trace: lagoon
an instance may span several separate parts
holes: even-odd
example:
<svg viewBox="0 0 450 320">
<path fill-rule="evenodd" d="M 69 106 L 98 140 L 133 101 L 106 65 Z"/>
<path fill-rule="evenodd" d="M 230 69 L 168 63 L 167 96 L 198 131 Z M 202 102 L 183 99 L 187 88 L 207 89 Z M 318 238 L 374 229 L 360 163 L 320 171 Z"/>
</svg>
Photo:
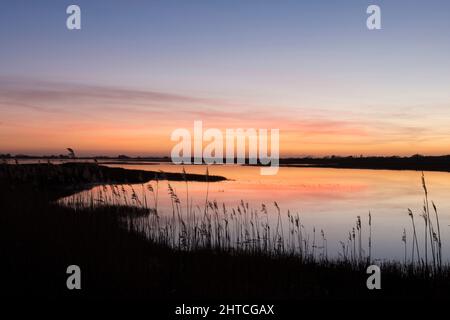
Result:
<svg viewBox="0 0 450 320">
<path fill-rule="evenodd" d="M 412 228 L 408 208 L 414 212 L 420 251 L 423 256 L 424 219 L 420 216 L 423 209 L 424 194 L 421 179 L 421 172 L 415 171 L 344 169 L 295 167 L 281 167 L 277 175 L 271 176 L 260 175 L 259 167 L 234 165 L 208 165 L 209 175 L 218 175 L 226 177 L 227 181 L 209 183 L 199 182 L 188 182 L 187 188 L 184 181 L 171 181 L 170 184 L 180 199 L 182 208 L 186 205 L 187 189 L 190 206 L 202 213 L 208 193 L 208 201 L 216 201 L 219 207 L 236 208 L 243 202 L 248 204 L 249 208 L 261 212 L 262 203 L 266 206 L 270 222 L 273 226 L 277 220 L 276 202 L 280 208 L 282 219 L 287 220 L 288 209 L 291 215 L 298 215 L 311 244 L 314 237 L 317 248 L 322 242 L 321 233 L 322 229 L 326 239 L 328 255 L 338 257 L 342 252 L 341 242 L 346 243 L 359 215 L 362 219 L 362 246 L 367 254 L 369 229 L 368 222 L 370 211 L 372 218 L 372 257 L 377 260 L 404 260 L 404 245 L 402 235 L 405 228 L 408 242 L 407 253 L 410 260 L 411 252 Z M 450 257 L 450 173 L 440 172 L 424 172 L 430 200 L 436 204 L 439 214 L 442 242 L 443 261 L 447 262 Z M 108 164 L 108 166 L 144 170 L 171 172 L 182 172 L 183 166 L 165 163 L 143 164 Z M 172 204 L 167 181 L 158 181 L 158 212 L 162 215 L 172 215 Z M 147 199 L 149 206 L 153 206 L 151 194 L 147 187 L 123 185 L 125 190 L 135 189 L 138 197 Z M 184 165 L 187 173 L 206 174 L 206 165 Z M 103 188 L 98 186 L 87 192 L 98 194 Z M 155 188 L 155 181 L 149 183 Z"/>
</svg>

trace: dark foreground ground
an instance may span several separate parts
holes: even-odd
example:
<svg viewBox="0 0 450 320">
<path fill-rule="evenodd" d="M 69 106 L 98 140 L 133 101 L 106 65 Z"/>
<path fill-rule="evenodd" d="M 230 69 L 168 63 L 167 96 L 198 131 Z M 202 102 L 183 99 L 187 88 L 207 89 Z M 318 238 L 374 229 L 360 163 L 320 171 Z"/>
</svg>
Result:
<svg viewBox="0 0 450 320">
<path fill-rule="evenodd" d="M 84 188 L 91 182 L 140 182 L 154 178 L 155 173 L 134 172 L 91 165 L 76 164 L 59 166 L 53 165 L 0 165 L 0 271 L 2 276 L 1 295 L 8 297 L 34 297 L 56 299 L 138 298 L 144 299 L 185 302 L 192 301 L 231 300 L 249 299 L 253 301 L 315 299 L 376 299 L 425 298 L 450 299 L 450 277 L 447 271 L 437 278 L 426 278 L 422 276 L 405 275 L 394 265 L 384 267 L 382 271 L 382 289 L 369 291 L 366 286 L 366 270 L 355 270 L 348 265 L 337 263 L 304 263 L 293 257 L 281 257 L 273 258 L 251 255 L 234 255 L 208 250 L 188 253 L 179 252 L 150 243 L 138 235 L 125 231 L 118 218 L 123 208 L 108 208 L 80 211 L 60 207 L 53 203 L 56 198 Z M 82 289 L 69 291 L 66 286 L 66 267 L 73 264 L 80 265 L 82 272 Z M 181 179 L 181 175 L 165 175 L 169 179 Z M 198 176 L 189 176 L 188 179 L 205 179 Z M 213 182 L 221 177 L 209 177 Z"/>
</svg>

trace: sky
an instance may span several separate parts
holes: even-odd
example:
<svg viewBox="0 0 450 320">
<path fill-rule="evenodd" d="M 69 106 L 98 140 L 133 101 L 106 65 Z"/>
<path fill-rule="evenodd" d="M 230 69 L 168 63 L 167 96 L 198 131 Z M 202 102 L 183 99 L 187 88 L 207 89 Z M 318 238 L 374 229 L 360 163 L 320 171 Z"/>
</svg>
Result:
<svg viewBox="0 0 450 320">
<path fill-rule="evenodd" d="M 55 154 L 64 153 L 67 146 L 75 149 L 79 155 L 168 155 L 175 143 L 169 138 L 176 128 L 193 129 L 194 120 L 202 120 L 205 128 L 278 128 L 280 132 L 280 152 L 281 156 L 449 154 L 450 138 L 450 1 L 379 0 L 317 1 L 212 0 L 110 1 L 61 0 L 45 1 L 1 0 L 0 5 L 0 153 Z M 368 30 L 366 9 L 371 3 L 380 6 L 382 30 Z M 81 30 L 68 30 L 66 9 L 72 3 L 81 7 Z"/>
</svg>

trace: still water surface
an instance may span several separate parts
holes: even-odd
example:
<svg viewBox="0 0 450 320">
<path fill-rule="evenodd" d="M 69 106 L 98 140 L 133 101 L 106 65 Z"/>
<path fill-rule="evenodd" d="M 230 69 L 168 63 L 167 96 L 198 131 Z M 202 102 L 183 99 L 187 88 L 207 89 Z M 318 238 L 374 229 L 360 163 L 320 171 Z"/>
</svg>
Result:
<svg viewBox="0 0 450 320">
<path fill-rule="evenodd" d="M 425 252 L 423 246 L 424 222 L 421 216 L 424 196 L 421 184 L 421 173 L 414 171 L 367 170 L 345 169 L 281 167 L 276 176 L 261 176 L 258 167 L 232 165 L 228 166 L 209 166 L 209 175 L 220 175 L 226 177 L 227 181 L 210 183 L 196 182 L 188 182 L 189 198 L 194 207 L 204 208 L 206 191 L 209 187 L 209 201 L 216 200 L 220 206 L 223 202 L 229 208 L 238 206 L 241 201 L 248 202 L 250 207 L 260 211 L 262 203 L 266 205 L 274 223 L 277 215 L 274 205 L 275 200 L 281 209 L 284 218 L 288 211 L 299 215 L 306 231 L 312 236 L 314 227 L 318 238 L 322 229 L 327 237 L 329 256 L 337 256 L 341 249 L 340 241 L 346 242 L 349 233 L 355 225 L 357 216 L 362 216 L 363 247 L 367 248 L 368 236 L 368 215 L 370 210 L 372 217 L 372 256 L 377 259 L 404 259 L 404 244 L 401 238 L 405 227 L 407 235 L 409 259 L 411 252 L 412 228 L 407 209 L 409 208 L 414 212 L 420 247 L 421 255 Z M 429 198 L 434 201 L 438 208 L 445 261 L 450 259 L 450 173 L 434 172 L 426 172 L 425 176 L 429 192 Z M 183 167 L 170 164 L 112 164 L 108 166 L 145 170 L 172 172 L 181 172 Z M 170 197 L 167 191 L 167 181 L 159 181 L 159 214 L 172 214 Z M 169 182 L 183 203 L 186 198 L 186 184 L 182 182 Z M 202 174 L 206 173 L 206 166 L 185 166 L 186 172 Z M 144 191 L 148 199 L 152 197 L 147 189 L 135 185 L 136 192 L 141 198 Z M 99 187 L 95 187 L 93 191 L 98 191 Z"/>
</svg>

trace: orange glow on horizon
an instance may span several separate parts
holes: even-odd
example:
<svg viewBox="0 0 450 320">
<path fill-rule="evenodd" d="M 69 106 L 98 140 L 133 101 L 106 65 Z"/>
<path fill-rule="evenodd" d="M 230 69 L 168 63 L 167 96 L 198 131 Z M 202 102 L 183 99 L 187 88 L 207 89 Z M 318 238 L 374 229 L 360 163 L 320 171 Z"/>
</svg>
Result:
<svg viewBox="0 0 450 320">
<path fill-rule="evenodd" d="M 280 129 L 280 157 L 343 155 L 409 155 L 416 154 L 435 155 L 450 154 L 450 131 L 444 117 L 436 117 L 431 121 L 423 121 L 421 113 L 398 116 L 395 112 L 383 114 L 359 114 L 348 111 L 337 113 L 325 110 L 287 106 L 260 105 L 219 99 L 191 97 L 150 91 L 138 91 L 130 89 L 47 83 L 40 83 L 37 90 L 34 83 L 0 88 L 0 108 L 2 115 L 0 122 L 0 153 L 18 153 L 39 155 L 64 153 L 67 146 L 75 149 L 78 155 L 107 155 L 128 154 L 132 156 L 169 156 L 172 148 L 177 143 L 169 140 L 174 129 L 185 128 L 192 132 L 194 121 L 203 120 L 203 129 L 218 128 L 223 132 L 227 129 Z"/>
</svg>

